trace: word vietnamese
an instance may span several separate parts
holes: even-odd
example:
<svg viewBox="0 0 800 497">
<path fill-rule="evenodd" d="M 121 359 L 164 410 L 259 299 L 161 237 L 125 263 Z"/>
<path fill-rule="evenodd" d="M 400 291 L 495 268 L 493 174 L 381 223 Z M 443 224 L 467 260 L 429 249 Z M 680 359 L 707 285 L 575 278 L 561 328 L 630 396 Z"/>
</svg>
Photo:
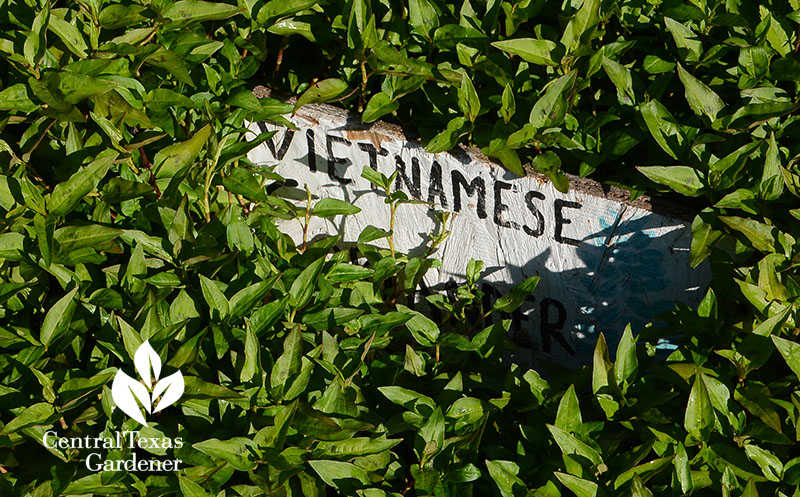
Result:
<svg viewBox="0 0 800 497">
<path fill-rule="evenodd" d="M 48 449 L 101 449 L 105 450 L 134 449 L 154 450 L 182 448 L 184 444 L 181 437 L 172 438 L 162 437 L 147 437 L 139 436 L 139 431 L 118 431 L 113 436 L 59 437 L 55 431 L 50 430 L 45 432 L 42 438 L 42 444 Z M 178 470 L 182 460 L 178 459 L 159 460 L 155 459 L 139 459 L 136 453 L 132 452 L 131 459 L 123 460 L 111 459 L 103 460 L 100 452 L 92 452 L 87 455 L 85 462 L 87 468 L 91 471 L 123 471 L 165 472 Z"/>
<path fill-rule="evenodd" d="M 484 220 L 489 216 L 486 204 L 491 203 L 492 220 L 499 227 L 521 231 L 534 238 L 544 235 L 547 224 L 541 202 L 549 201 L 542 192 L 534 190 L 519 193 L 517 185 L 497 179 L 480 177 L 468 178 L 459 170 L 453 169 L 447 175 L 438 161 L 432 160 L 429 167 L 423 167 L 418 157 L 411 157 L 409 163 L 399 155 L 394 155 L 394 170 L 385 175 L 397 174 L 395 181 L 395 191 L 402 190 L 415 199 L 430 203 L 457 213 L 462 212 L 465 203 L 470 202 L 479 218 Z M 337 165 L 346 164 L 350 160 L 342 156 L 350 153 L 359 153 L 372 169 L 378 170 L 378 156 L 391 160 L 387 151 L 376 147 L 371 142 L 355 142 L 340 136 L 325 133 L 325 144 L 327 173 L 331 180 L 343 185 L 352 183 L 354 179 L 341 176 L 337 173 Z M 552 237 L 557 243 L 576 246 L 580 245 L 580 240 L 567 236 L 564 232 L 565 225 L 573 224 L 567 209 L 579 210 L 583 207 L 581 203 L 562 199 L 552 199 Z M 278 146 L 270 139 L 265 142 L 275 160 L 283 161 L 297 133 L 287 128 Z M 307 165 L 312 172 L 318 172 L 316 135 L 313 129 L 306 129 Z M 524 206 L 527 221 L 507 219 L 512 210 L 512 206 Z M 262 132 L 270 131 L 264 123 L 257 123 Z M 515 194 L 521 198 L 514 199 Z"/>
</svg>

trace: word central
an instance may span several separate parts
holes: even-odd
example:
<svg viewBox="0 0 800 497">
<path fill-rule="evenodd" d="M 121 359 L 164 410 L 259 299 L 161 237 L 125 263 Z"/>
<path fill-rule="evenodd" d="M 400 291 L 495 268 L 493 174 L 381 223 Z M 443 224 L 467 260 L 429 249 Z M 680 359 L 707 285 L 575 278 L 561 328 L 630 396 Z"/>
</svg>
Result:
<svg viewBox="0 0 800 497">
<path fill-rule="evenodd" d="M 107 471 L 173 472 L 180 469 L 181 459 L 143 459 L 134 450 L 139 449 L 149 450 L 176 449 L 183 448 L 183 441 L 181 437 L 172 438 L 164 437 L 146 437 L 140 436 L 139 431 L 118 431 L 112 436 L 59 437 L 55 431 L 50 430 L 45 432 L 42 438 L 42 443 L 46 448 L 64 450 L 69 449 L 112 450 L 127 449 L 131 450 L 130 459 L 104 458 L 101 452 L 91 452 L 86 457 L 85 462 L 86 468 L 93 472 Z"/>
</svg>

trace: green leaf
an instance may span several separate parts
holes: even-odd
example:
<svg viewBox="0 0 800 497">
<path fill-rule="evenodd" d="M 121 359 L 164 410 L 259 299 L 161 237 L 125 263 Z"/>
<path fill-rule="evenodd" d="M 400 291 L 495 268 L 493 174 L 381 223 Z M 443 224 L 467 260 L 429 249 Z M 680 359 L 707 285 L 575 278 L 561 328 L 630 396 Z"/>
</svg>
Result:
<svg viewBox="0 0 800 497">
<path fill-rule="evenodd" d="M 163 14 L 164 18 L 174 21 L 189 21 L 194 22 L 214 20 L 223 20 L 232 17 L 240 12 L 240 8 L 236 6 L 220 2 L 210 2 L 198 0 L 181 0 L 172 4 Z"/>
<path fill-rule="evenodd" d="M 758 493 L 756 485 L 753 478 L 750 478 L 742 494 L 742 497 L 759 497 L 759 493 Z"/>
<path fill-rule="evenodd" d="M 368 123 L 373 122 L 388 114 L 395 112 L 400 107 L 400 103 L 396 100 L 394 100 L 388 95 L 382 92 L 378 92 L 371 97 L 366 106 L 362 115 L 362 123 Z"/>
<path fill-rule="evenodd" d="M 223 320 L 227 318 L 230 313 L 230 306 L 228 301 L 222 292 L 214 281 L 201 274 L 199 275 L 202 293 L 206 302 L 210 309 L 210 314 L 212 319 Z"/>
<path fill-rule="evenodd" d="M 162 149 L 155 155 L 153 163 L 153 170 L 157 178 L 171 178 L 181 173 L 187 168 L 192 165 L 201 152 L 212 130 L 211 125 L 206 125 L 195 133 L 191 138 L 185 141 L 172 144 Z"/>
<path fill-rule="evenodd" d="M 645 486 L 639 474 L 635 474 L 632 480 L 632 484 L 631 488 L 632 492 L 632 497 L 653 497 L 653 493 L 648 489 Z"/>
<path fill-rule="evenodd" d="M 446 129 L 441 132 L 429 141 L 425 148 L 426 152 L 431 153 L 438 153 L 450 150 L 455 147 L 461 137 L 472 131 L 472 124 L 464 117 L 457 117 L 450 120 L 447 125 Z"/>
<path fill-rule="evenodd" d="M 702 261 L 706 259 L 711 251 L 717 243 L 724 236 L 723 232 L 715 229 L 709 224 L 705 222 L 699 214 L 694 219 L 692 223 L 692 236 L 690 262 L 692 268 L 697 267 Z"/>
<path fill-rule="evenodd" d="M 744 447 L 747 457 L 761 468 L 763 474 L 769 481 L 780 482 L 783 477 L 784 467 L 780 460 L 776 455 L 769 451 L 748 442 Z"/>
<path fill-rule="evenodd" d="M 112 204 L 116 204 L 128 200 L 140 197 L 155 191 L 149 184 L 124 179 L 119 177 L 111 177 L 104 185 L 102 191 L 103 200 L 107 203 Z"/>
<path fill-rule="evenodd" d="M 689 196 L 698 196 L 702 194 L 705 187 L 703 179 L 695 168 L 685 166 L 641 166 L 636 168 L 651 180 L 655 182 L 669 187 L 679 193 Z"/>
<path fill-rule="evenodd" d="M 324 441 L 317 443 L 315 453 L 317 450 L 320 454 L 333 457 L 348 458 L 380 453 L 390 449 L 402 442 L 402 439 L 386 439 L 382 436 L 378 438 L 357 437 L 344 440 L 330 441 Z"/>
<path fill-rule="evenodd" d="M 190 211 L 188 196 L 184 196 L 177 208 L 169 226 L 168 238 L 169 242 L 175 245 L 179 242 L 194 240 L 193 229 L 193 223 Z"/>
<path fill-rule="evenodd" d="M 330 218 L 339 215 L 350 215 L 360 213 L 361 209 L 349 202 L 333 198 L 324 198 L 317 202 L 314 206 L 312 214 L 318 217 L 325 218 Z"/>
<path fill-rule="evenodd" d="M 6 88 L 0 92 L 0 111 L 17 111 L 25 113 L 31 113 L 40 107 L 29 98 L 27 91 L 28 87 L 22 83 L 18 83 Z"/>
<path fill-rule="evenodd" d="M 303 314 L 302 322 L 311 327 L 320 330 L 330 330 L 334 326 L 341 326 L 351 321 L 365 312 L 361 309 L 338 307 L 330 307 L 314 313 Z"/>
<path fill-rule="evenodd" d="M 568 107 L 567 95 L 574 87 L 577 80 L 577 75 L 578 71 L 571 71 L 552 82 L 547 88 L 543 96 L 538 99 L 534 105 L 530 114 L 529 119 L 530 124 L 539 129 L 552 127 L 560 125 L 564 120 Z M 594 0 L 586 0 L 591 3 Z"/>
<path fill-rule="evenodd" d="M 273 389 L 279 388 L 285 391 L 289 385 L 289 380 L 300 372 L 302 363 L 301 359 L 303 351 L 303 339 L 299 327 L 295 326 L 286 336 L 283 343 L 283 352 L 275 362 L 270 375 L 270 384 Z"/>
<path fill-rule="evenodd" d="M 772 232 L 774 227 L 749 218 L 744 218 L 732 216 L 719 216 L 718 219 L 733 229 L 743 234 L 751 243 L 755 249 L 765 253 L 770 253 L 775 251 L 776 242 Z"/>
<path fill-rule="evenodd" d="M 560 60 L 564 53 L 564 47 L 557 45 L 554 41 L 529 38 L 518 38 L 501 41 L 492 42 L 491 45 L 507 53 L 518 56 L 527 62 L 539 65 L 556 66 L 560 65 Z"/>
<path fill-rule="evenodd" d="M 103 155 L 75 173 L 67 180 L 57 185 L 48 199 L 47 204 L 48 211 L 55 216 L 64 216 L 73 210 L 85 195 L 94 190 L 107 173 L 112 163 L 118 155 L 115 151 Z"/>
<path fill-rule="evenodd" d="M 662 149 L 675 159 L 679 159 L 683 158 L 687 151 L 688 141 L 684 132 L 680 125 L 673 116 L 661 103 L 656 100 L 653 100 L 640 106 L 640 112 L 650 133 Z"/>
<path fill-rule="evenodd" d="M 435 408 L 435 402 L 431 398 L 424 395 L 402 387 L 396 386 L 385 386 L 377 388 L 387 399 L 396 404 L 404 407 L 425 416 L 429 416 Z M 426 408 L 420 412 L 419 406 L 423 406 Z"/>
<path fill-rule="evenodd" d="M 349 92 L 348 84 L 344 81 L 338 79 L 330 78 L 318 82 L 311 85 L 296 101 L 293 111 L 295 112 L 300 108 L 305 105 L 313 103 L 324 103 L 344 97 Z"/>
<path fill-rule="evenodd" d="M 714 422 L 714 416 L 713 409 L 706 384 L 704 380 L 704 374 L 699 371 L 695 375 L 695 379 L 690 393 L 684 417 L 684 427 L 690 435 L 699 435 L 701 440 L 707 440 Z"/>
<path fill-rule="evenodd" d="M 178 54 L 162 46 L 157 50 L 144 60 L 145 64 L 164 69 L 174 76 L 177 80 L 194 88 L 194 82 L 186 66 L 184 61 Z"/>
<path fill-rule="evenodd" d="M 555 422 L 555 426 L 567 432 L 579 432 L 583 423 L 578 399 L 576 394 L 574 385 L 572 383 L 559 401 Z"/>
<path fill-rule="evenodd" d="M 46 347 L 66 332 L 69 328 L 72 316 L 77 306 L 77 302 L 76 298 L 79 288 L 75 287 L 60 299 L 47 311 L 42 324 L 39 341 Z"/>
<path fill-rule="evenodd" d="M 7 423 L 0 432 L 0 435 L 8 435 L 28 427 L 40 425 L 49 425 L 57 418 L 53 405 L 46 403 L 37 403 L 26 408 L 18 415 Z"/>
<path fill-rule="evenodd" d="M 571 491 L 578 497 L 597 497 L 603 495 L 599 493 L 599 486 L 595 483 L 569 474 L 558 472 L 554 472 L 555 475 L 561 483 Z"/>
<path fill-rule="evenodd" d="M 800 345 L 792 341 L 773 335 L 771 337 L 776 349 L 780 352 L 787 364 L 800 380 Z"/>
<path fill-rule="evenodd" d="M 170 108 L 179 107 L 187 107 L 191 108 L 195 107 L 194 101 L 185 96 L 172 90 L 164 88 L 157 88 L 148 92 L 145 99 L 145 103 L 148 109 L 158 112 L 167 112 Z"/>
<path fill-rule="evenodd" d="M 670 32 L 677 47 L 680 55 L 682 59 L 688 62 L 698 62 L 703 52 L 703 47 L 702 43 L 691 29 L 685 25 L 666 16 L 664 20 L 667 28 Z"/>
<path fill-rule="evenodd" d="M 223 179 L 223 184 L 227 190 L 235 194 L 239 194 L 249 199 L 257 201 L 266 201 L 268 197 L 264 188 L 259 180 L 257 175 L 252 171 L 239 167 L 235 167 Z"/>
<path fill-rule="evenodd" d="M 221 440 L 214 438 L 192 444 L 192 447 L 214 458 L 227 462 L 235 469 L 241 471 L 249 471 L 257 468 L 257 463 L 251 459 L 252 450 L 255 448 L 254 442 L 248 438 L 240 437 L 235 437 L 229 440 Z"/>
<path fill-rule="evenodd" d="M 245 335 L 245 357 L 240 374 L 240 381 L 244 383 L 249 382 L 255 379 L 257 374 L 261 371 L 260 346 L 257 336 L 251 326 L 246 326 Z"/>
<path fill-rule="evenodd" d="M 516 112 L 516 102 L 513 90 L 510 84 L 507 84 L 504 89 L 501 98 L 501 105 L 500 114 L 503 118 L 506 123 L 508 123 Z"/>
<path fill-rule="evenodd" d="M 43 8 L 37 12 L 33 20 L 30 31 L 25 37 L 25 41 L 23 47 L 23 56 L 28 65 L 34 68 L 38 68 L 41 60 L 44 55 L 47 48 L 46 43 L 46 32 L 50 17 L 50 3 L 45 3 Z"/>
<path fill-rule="evenodd" d="M 634 93 L 632 75 L 630 70 L 621 64 L 607 57 L 603 57 L 603 67 L 606 73 L 617 88 L 617 97 L 619 102 L 624 105 L 633 105 L 637 102 Z"/>
<path fill-rule="evenodd" d="M 146 7 L 134 4 L 130 5 L 116 4 L 110 4 L 103 8 L 99 15 L 99 20 L 100 24 L 103 28 L 113 30 L 138 24 L 147 20 L 148 12 Z"/>
<path fill-rule="evenodd" d="M 431 458 L 442 451 L 444 447 L 445 433 L 445 425 L 444 416 L 440 407 L 436 407 L 432 415 L 428 417 L 419 431 L 419 436 L 423 442 L 415 445 L 415 450 L 422 466 Z"/>
<path fill-rule="evenodd" d="M 547 427 L 559 447 L 564 455 L 573 456 L 578 456 L 584 458 L 593 465 L 599 465 L 603 463 L 603 459 L 597 451 L 578 439 L 568 432 L 556 426 L 547 424 Z"/>
<path fill-rule="evenodd" d="M 685 96 L 692 110 L 699 115 L 705 115 L 709 118 L 711 122 L 715 121 L 719 112 L 723 110 L 725 106 L 721 98 L 712 90 L 702 82 L 684 69 L 681 64 L 677 64 L 679 78 L 683 84 L 685 89 Z"/>
<path fill-rule="evenodd" d="M 604 334 L 601 332 L 597 340 L 593 358 L 592 381 L 592 390 L 598 402 L 608 418 L 612 418 L 620 406 L 614 398 L 618 393 L 618 387 L 616 380 L 615 365 L 610 361 L 609 352 Z"/>
<path fill-rule="evenodd" d="M 525 483 L 517 476 L 520 470 L 519 466 L 515 463 L 511 461 L 497 460 L 486 460 L 485 463 L 491 477 L 494 482 L 500 491 L 502 497 L 515 497 L 515 489 L 522 490 L 526 489 Z"/>
<path fill-rule="evenodd" d="M 739 385 L 734 392 L 734 398 L 749 412 L 760 419 L 769 427 L 777 433 L 782 433 L 781 418 L 775 408 L 775 404 L 772 402 L 771 393 L 767 386 L 759 382 L 754 381 L 743 385 Z"/>
<path fill-rule="evenodd" d="M 241 318 L 248 314 L 255 305 L 265 297 L 268 292 L 271 290 L 280 276 L 276 275 L 248 286 L 239 291 L 231 297 L 229 302 L 230 306 L 230 317 L 233 319 Z"/>
<path fill-rule="evenodd" d="M 574 52 L 582 45 L 588 44 L 592 38 L 595 29 L 599 21 L 601 0 L 584 0 L 580 8 L 577 12 L 570 20 L 565 28 L 561 38 L 561 42 L 566 48 L 566 52 L 570 54 Z"/>
<path fill-rule="evenodd" d="M 440 335 L 440 331 L 435 322 L 418 312 L 398 304 L 397 308 L 402 312 L 413 315 L 405 324 L 408 329 L 417 342 L 423 346 L 431 346 L 436 343 Z"/>
<path fill-rule="evenodd" d="M 324 256 L 310 264 L 297 276 L 289 290 L 289 304 L 295 308 L 303 308 L 310 300 L 316 287 L 316 282 L 320 272 L 325 262 Z"/>
<path fill-rule="evenodd" d="M 342 262 L 337 264 L 325 275 L 325 279 L 333 283 L 343 283 L 361 280 L 368 278 L 373 275 L 374 271 L 372 269 L 361 266 Z"/>
<path fill-rule="evenodd" d="M 337 489 L 343 488 L 347 490 L 354 481 L 361 485 L 366 485 L 370 484 L 370 478 L 364 470 L 353 464 L 347 462 L 328 460 L 309 460 L 308 463 L 326 484 Z"/>
<path fill-rule="evenodd" d="M 302 11 L 310 9 L 319 2 L 316 0 L 272 0 L 267 2 L 259 9 L 256 19 L 258 23 L 271 24 L 275 19 L 289 16 Z"/>
<path fill-rule="evenodd" d="M 369 225 L 363 229 L 358 238 L 358 244 L 364 244 L 380 239 L 390 236 L 391 232 L 376 227 L 371 225 Z"/>
<path fill-rule="evenodd" d="M 687 452 L 683 444 L 678 442 L 675 447 L 675 457 L 673 461 L 675 468 L 675 473 L 680 484 L 681 490 L 684 494 L 690 494 L 694 486 L 693 477 Z"/>
<path fill-rule="evenodd" d="M 636 347 L 635 340 L 633 336 L 630 323 L 625 328 L 617 348 L 616 355 L 615 372 L 617 383 L 620 384 L 626 381 L 630 381 L 635 378 L 638 368 L 638 360 L 636 352 Z"/>
<path fill-rule="evenodd" d="M 479 98 L 471 79 L 465 75 L 462 78 L 458 93 L 458 103 L 460 109 L 467 119 L 474 122 L 480 112 L 481 106 Z"/>
<path fill-rule="evenodd" d="M 192 497 L 211 497 L 211 495 L 200 485 L 183 476 L 179 476 L 178 478 L 181 496 Z"/>
<path fill-rule="evenodd" d="M 765 159 L 761 180 L 759 186 L 759 193 L 761 198 L 768 201 L 773 201 L 778 199 L 782 193 L 784 188 L 784 178 L 782 172 L 780 152 L 773 131 L 770 135 L 769 145 Z"/>
<path fill-rule="evenodd" d="M 55 218 L 52 216 L 43 216 L 37 213 L 34 217 L 34 226 L 36 234 L 37 243 L 45 265 L 49 266 L 51 262 L 54 248 L 54 230 L 56 222 Z"/>
<path fill-rule="evenodd" d="M 496 311 L 510 313 L 516 310 L 524 303 L 526 299 L 535 289 L 540 279 L 539 275 L 529 278 L 515 286 L 505 295 L 496 300 L 492 310 Z"/>
<path fill-rule="evenodd" d="M 69 51 L 81 58 L 86 58 L 88 47 L 83 37 L 77 27 L 72 24 L 54 16 L 49 19 L 48 29 L 57 35 L 65 45 Z"/>
</svg>

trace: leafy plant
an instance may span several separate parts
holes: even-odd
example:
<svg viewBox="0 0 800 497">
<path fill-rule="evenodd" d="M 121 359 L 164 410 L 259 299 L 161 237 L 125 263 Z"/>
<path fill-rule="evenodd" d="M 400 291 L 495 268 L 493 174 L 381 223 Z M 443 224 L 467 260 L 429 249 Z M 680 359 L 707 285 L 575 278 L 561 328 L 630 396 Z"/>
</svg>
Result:
<svg viewBox="0 0 800 497">
<path fill-rule="evenodd" d="M 198 0 L 143 2 L 84 0 L 66 3 L 5 1 L 0 9 L 0 348 L 0 489 L 7 495 L 476 495 L 529 496 L 672 495 L 800 495 L 798 436 L 800 346 L 797 342 L 797 149 L 797 6 L 794 2 L 575 2 L 411 0 L 408 4 L 376 0 L 206 2 Z M 626 331 L 618 345 L 599 337 L 592 365 L 576 371 L 537 371 L 513 363 L 508 318 L 539 282 L 532 278 L 487 306 L 477 284 L 483 266 L 472 260 L 454 298 L 434 294 L 420 307 L 414 293 L 448 231 L 445 213 L 424 257 L 410 257 L 394 248 L 393 232 L 368 226 L 350 252 L 341 249 L 337 235 L 296 242 L 278 230 L 279 222 L 352 214 L 353 205 L 309 196 L 299 206 L 273 193 L 282 177 L 248 162 L 246 153 L 272 136 L 248 132 L 246 121 L 287 122 L 283 116 L 313 102 L 333 102 L 359 112 L 366 123 L 385 118 L 417 129 L 428 151 L 446 151 L 460 143 L 475 145 L 520 175 L 526 162 L 566 190 L 567 171 L 622 185 L 633 192 L 668 191 L 694 199 L 692 264 L 710 261 L 715 281 L 696 310 L 681 305 L 658 326 Z M 113 407 L 111 386 L 118 371 L 129 369 L 143 343 L 150 345 L 163 369 L 163 377 L 181 370 L 185 392 L 176 405 L 149 414 L 146 428 Z M 83 463 L 87 450 L 43 441 L 104 436 L 138 430 L 138 440 L 182 439 L 181 446 L 137 448 L 155 458 L 173 456 L 185 464 L 176 472 L 92 471 Z M 367 178 L 383 193 L 393 220 L 409 199 L 390 189 L 391 179 L 377 173 Z M 257 82 L 299 96 L 293 104 L 252 95 Z M 129 447 L 103 451 L 111 462 L 133 457 Z"/>
</svg>

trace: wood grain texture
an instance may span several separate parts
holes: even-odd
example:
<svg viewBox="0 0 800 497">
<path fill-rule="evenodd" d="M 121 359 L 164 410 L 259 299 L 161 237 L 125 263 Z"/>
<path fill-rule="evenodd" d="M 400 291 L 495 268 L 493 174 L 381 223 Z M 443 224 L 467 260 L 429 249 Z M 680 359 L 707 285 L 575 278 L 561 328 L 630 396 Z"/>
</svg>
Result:
<svg viewBox="0 0 800 497">
<path fill-rule="evenodd" d="M 439 229 L 432 210 L 453 211 L 449 237 L 436 254 L 443 264 L 427 273 L 422 292 L 452 292 L 464 279 L 466 265 L 471 258 L 482 260 L 487 265 L 481 283 L 489 300 L 528 277 L 538 275 L 542 278 L 531 299 L 512 315 L 512 339 L 521 347 L 517 358 L 530 363 L 543 358 L 571 367 L 589 360 L 597 333 L 602 331 L 613 344 L 629 321 L 636 331 L 660 313 L 672 309 L 676 300 L 695 306 L 711 277 L 707 265 L 689 269 L 690 213 L 674 208 L 668 216 L 647 197 L 631 202 L 624 191 L 573 177 L 569 193 L 559 193 L 545 177 L 536 173 L 520 178 L 500 167 L 474 150 L 462 149 L 454 153 L 428 154 L 408 132 L 384 123 L 362 126 L 356 117 L 327 105 L 308 105 L 290 119 L 299 129 L 289 130 L 262 123 L 251 123 L 253 131 L 278 130 L 272 141 L 253 150 L 249 157 L 254 163 L 277 166 L 276 172 L 296 183 L 283 188 L 283 194 L 304 198 L 304 184 L 319 198 L 331 197 L 350 201 L 362 209 L 361 214 L 330 220 L 314 219 L 309 230 L 310 237 L 341 231 L 344 243 L 352 243 L 367 225 L 389 229 L 389 210 L 382 195 L 360 176 L 363 167 L 373 167 L 388 176 L 399 170 L 394 187 L 426 203 L 399 207 L 394 239 L 398 249 L 415 255 L 423 252 L 430 233 Z M 301 237 L 300 224 L 290 221 L 282 227 L 298 241 Z"/>
</svg>

